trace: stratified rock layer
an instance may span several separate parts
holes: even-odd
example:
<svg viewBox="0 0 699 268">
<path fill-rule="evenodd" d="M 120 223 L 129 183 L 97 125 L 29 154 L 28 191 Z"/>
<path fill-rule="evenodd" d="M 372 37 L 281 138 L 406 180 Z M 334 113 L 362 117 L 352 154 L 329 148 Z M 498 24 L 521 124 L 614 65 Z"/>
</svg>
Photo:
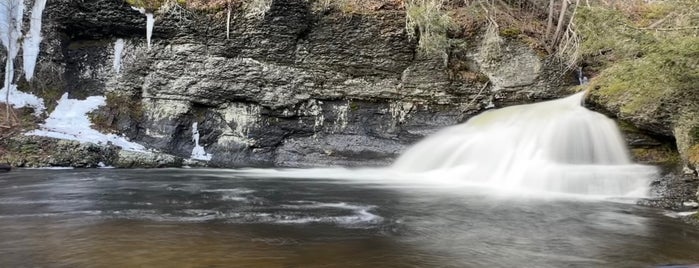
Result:
<svg viewBox="0 0 699 268">
<path fill-rule="evenodd" d="M 175 7 L 156 15 L 152 48 L 148 50 L 145 38 L 145 16 L 119 0 L 77 1 L 50 1 L 45 12 L 47 19 L 45 31 L 54 33 L 46 38 L 40 66 L 55 66 L 38 70 L 59 72 L 65 89 L 74 99 L 95 95 L 107 95 L 108 105 L 92 114 L 95 127 L 105 131 L 117 132 L 161 152 L 183 158 L 189 158 L 194 148 L 192 125 L 197 122 L 200 145 L 213 156 L 209 165 L 225 167 L 248 166 L 375 166 L 388 164 L 409 145 L 445 126 L 456 124 L 483 110 L 492 102 L 496 107 L 559 97 L 564 87 L 557 67 L 543 60 L 528 46 L 516 40 L 499 40 L 498 55 L 492 55 L 480 40 L 456 40 L 449 60 L 423 55 L 416 48 L 417 42 L 406 36 L 404 12 L 395 10 L 383 10 L 360 15 L 315 10 L 304 0 L 274 1 L 265 16 L 257 18 L 246 17 L 237 10 L 232 18 L 230 39 L 226 38 L 225 20 L 221 13 L 208 13 Z M 114 68 L 114 46 L 118 38 L 125 41 L 118 72 Z M 139 160 L 122 166 L 138 166 Z"/>
</svg>

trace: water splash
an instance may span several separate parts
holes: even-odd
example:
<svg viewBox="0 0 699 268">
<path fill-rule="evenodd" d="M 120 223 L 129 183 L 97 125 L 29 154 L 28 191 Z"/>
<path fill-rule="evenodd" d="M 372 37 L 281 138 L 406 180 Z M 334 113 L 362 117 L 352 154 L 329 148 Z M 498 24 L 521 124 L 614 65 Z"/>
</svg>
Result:
<svg viewBox="0 0 699 268">
<path fill-rule="evenodd" d="M 588 110 L 581 106 L 584 91 L 566 98 L 534 104 L 516 106 L 489 111 L 473 118 L 466 123 L 448 128 L 418 143 L 403 154 L 393 165 L 393 169 L 402 172 L 431 174 L 444 178 L 464 180 L 505 190 L 527 190 L 608 196 L 645 196 L 650 179 L 656 172 L 655 168 L 632 163 L 619 130 L 613 121 L 598 113 Z"/>
</svg>

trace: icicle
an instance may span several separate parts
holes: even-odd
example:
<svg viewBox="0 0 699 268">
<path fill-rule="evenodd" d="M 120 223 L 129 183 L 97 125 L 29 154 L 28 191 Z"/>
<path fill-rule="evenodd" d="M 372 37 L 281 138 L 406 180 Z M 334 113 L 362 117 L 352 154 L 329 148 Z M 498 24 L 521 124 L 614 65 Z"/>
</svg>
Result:
<svg viewBox="0 0 699 268">
<path fill-rule="evenodd" d="M 124 49 L 125 43 L 123 39 L 117 39 L 114 46 L 114 52 L 113 69 L 115 73 L 120 73 L 121 65 L 122 54 Z"/>
<path fill-rule="evenodd" d="M 146 33 L 148 49 L 150 50 L 151 46 L 151 41 L 152 33 L 154 25 L 154 17 L 152 12 L 150 12 L 146 11 L 146 9 L 142 7 L 140 8 L 132 6 L 131 7 L 132 9 L 146 15 L 147 24 L 146 25 Z"/>
<path fill-rule="evenodd" d="M 200 135 L 198 131 L 198 123 L 194 122 L 192 126 L 192 132 L 193 138 L 191 139 L 195 142 L 195 146 L 192 151 L 191 158 L 194 159 L 201 160 L 210 161 L 212 157 L 212 155 L 205 152 L 205 150 L 199 143 Z"/>
<path fill-rule="evenodd" d="M 228 2 L 227 16 L 227 20 L 226 29 L 227 40 L 230 39 L 230 32 L 231 14 L 232 11 L 231 4 L 230 0 Z"/>
<path fill-rule="evenodd" d="M 31 80 L 33 76 L 37 59 L 40 52 L 40 44 L 42 40 L 41 32 L 42 24 L 42 15 L 46 4 L 46 0 L 36 0 L 33 7 L 31 14 L 30 27 L 29 32 L 25 37 L 23 45 L 23 59 L 25 76 L 27 81 Z"/>
<path fill-rule="evenodd" d="M 22 23 L 22 19 L 24 8 L 23 0 L 4 0 L 7 2 L 0 5 L 0 39 L 7 52 L 7 59 L 6 63 L 4 87 L 8 92 L 12 91 L 12 85 L 14 78 L 14 61 L 19 51 L 19 39 L 21 35 Z"/>
<path fill-rule="evenodd" d="M 152 13 L 148 13 L 146 14 L 147 22 L 147 35 L 148 49 L 152 48 L 151 47 L 151 41 L 152 33 L 154 25 L 154 18 Z"/>
<path fill-rule="evenodd" d="M 19 108 L 29 106 L 34 108 L 34 115 L 40 115 L 44 109 L 43 100 L 31 94 L 18 91 L 17 87 L 14 83 L 14 74 L 15 70 L 14 61 L 19 51 L 22 25 L 22 21 L 24 9 L 24 4 L 22 0 L 4 0 L 5 3 L 0 4 L 0 41 L 7 51 L 7 56 L 6 60 L 4 86 L 0 91 L 1 100 L 14 107 Z M 33 21 L 31 26 L 34 27 Z"/>
</svg>

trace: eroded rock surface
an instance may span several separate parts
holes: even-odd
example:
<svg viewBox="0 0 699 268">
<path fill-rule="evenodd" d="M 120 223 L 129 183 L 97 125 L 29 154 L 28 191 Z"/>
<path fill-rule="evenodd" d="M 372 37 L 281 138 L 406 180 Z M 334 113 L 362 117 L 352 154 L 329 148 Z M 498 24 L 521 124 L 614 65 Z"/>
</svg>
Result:
<svg viewBox="0 0 699 268">
<path fill-rule="evenodd" d="M 251 166 L 373 166 L 386 165 L 410 144 L 443 127 L 461 122 L 492 104 L 496 107 L 558 97 L 563 94 L 565 82 L 552 63 L 541 59 L 534 50 L 516 40 L 502 40 L 497 60 L 483 58 L 482 40 L 458 40 L 463 44 L 452 48 L 449 61 L 417 53 L 416 41 L 408 38 L 404 29 L 404 12 L 393 10 L 384 10 L 362 15 L 313 10 L 306 0 L 274 1 L 269 11 L 261 18 L 248 18 L 237 12 L 232 19 L 230 39 L 226 38 L 225 20 L 219 14 L 175 8 L 156 14 L 152 48 L 148 50 L 145 38 L 145 17 L 120 0 L 78 1 L 50 1 L 45 15 L 48 21 L 45 31 L 55 31 L 54 41 L 45 40 L 45 46 L 56 55 L 44 55 L 60 67 L 66 90 L 75 98 L 107 94 L 108 105 L 93 114 L 95 125 L 104 130 L 123 134 L 160 152 L 184 159 L 189 158 L 194 148 L 193 127 L 196 123 L 199 142 L 212 157 L 209 165 L 224 167 Z M 118 73 L 114 66 L 114 49 L 117 39 L 125 40 Z M 142 157 L 120 165 L 137 166 Z"/>
</svg>

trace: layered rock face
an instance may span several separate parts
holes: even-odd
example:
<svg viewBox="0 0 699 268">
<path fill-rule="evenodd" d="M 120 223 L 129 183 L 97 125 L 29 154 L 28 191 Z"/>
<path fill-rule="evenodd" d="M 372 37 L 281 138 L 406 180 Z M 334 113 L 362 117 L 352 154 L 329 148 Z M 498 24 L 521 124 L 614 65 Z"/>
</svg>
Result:
<svg viewBox="0 0 699 268">
<path fill-rule="evenodd" d="M 242 12 L 234 12 L 231 24 L 230 38 L 227 38 L 225 12 L 194 11 L 175 6 L 156 14 L 152 46 L 149 50 L 146 41 L 146 17 L 121 0 L 76 1 L 56 0 L 48 3 L 45 13 L 46 27 L 37 77 L 54 81 L 56 91 L 68 91 L 72 99 L 96 95 L 107 95 L 107 105 L 92 114 L 93 123 L 102 130 L 124 134 L 132 140 L 162 152 L 185 158 L 191 157 L 197 141 L 211 157 L 208 165 L 222 167 L 257 166 L 371 166 L 386 165 L 407 146 L 442 127 L 460 122 L 492 105 L 496 107 L 564 96 L 565 81 L 555 66 L 544 61 L 528 46 L 516 40 L 499 39 L 497 53 L 491 52 L 492 41 L 455 39 L 448 60 L 419 53 L 415 42 L 405 34 L 405 20 L 403 11 L 388 10 L 359 15 L 314 9 L 304 0 L 275 0 L 263 17 L 246 17 Z"/>
</svg>

